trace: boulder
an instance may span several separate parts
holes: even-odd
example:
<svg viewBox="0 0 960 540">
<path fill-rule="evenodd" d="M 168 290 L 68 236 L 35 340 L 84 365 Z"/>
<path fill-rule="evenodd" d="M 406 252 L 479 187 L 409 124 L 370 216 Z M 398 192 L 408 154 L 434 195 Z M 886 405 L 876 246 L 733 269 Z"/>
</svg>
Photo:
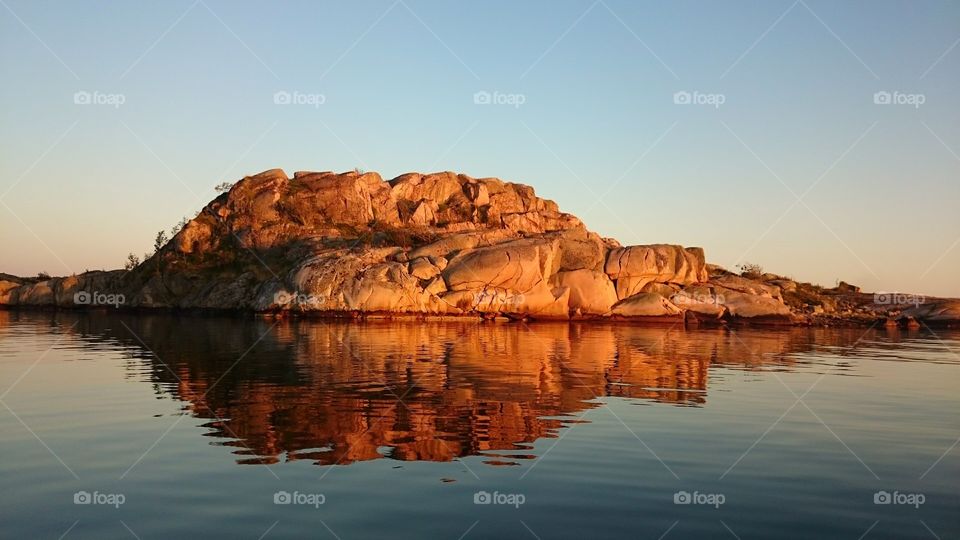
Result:
<svg viewBox="0 0 960 540">
<path fill-rule="evenodd" d="M 939 324 L 947 323 L 960 325 L 960 300 L 956 299 L 937 299 L 908 308 L 903 311 L 904 316 L 913 318 L 921 321 Z"/>
<path fill-rule="evenodd" d="M 462 192 L 460 183 L 455 173 L 449 172 L 442 172 L 424 175 L 417 173 L 408 173 L 395 178 L 389 182 L 392 192 L 396 199 L 414 201 L 428 200 L 433 201 L 439 205 L 443 203 L 454 194 Z"/>
<path fill-rule="evenodd" d="M 860 293 L 862 289 L 858 286 L 850 284 L 844 281 L 840 281 L 835 290 L 841 293 Z"/>
<path fill-rule="evenodd" d="M 794 292 L 798 289 L 798 285 L 795 281 L 787 279 L 776 279 L 769 281 L 769 283 L 778 287 L 784 292 Z"/>
<path fill-rule="evenodd" d="M 450 260 L 442 275 L 449 289 L 453 291 L 464 290 L 484 290 L 492 287 L 524 293 L 545 282 L 552 275 L 558 244 L 556 240 L 540 238 L 529 238 L 510 241 L 487 247 L 464 250 Z"/>
<path fill-rule="evenodd" d="M 423 256 L 433 258 L 443 258 L 448 260 L 453 256 L 462 251 L 473 248 L 492 245 L 507 239 L 517 238 L 512 233 L 502 230 L 490 230 L 486 231 L 461 232 L 444 235 L 434 242 L 417 247 L 408 252 L 409 259 Z"/>
<path fill-rule="evenodd" d="M 626 317 L 675 317 L 682 316 L 683 310 L 659 294 L 653 293 L 638 293 L 616 303 L 611 310 L 611 315 Z"/>
<path fill-rule="evenodd" d="M 550 234 L 549 236 L 558 238 L 559 242 L 560 258 L 558 270 L 563 271 L 581 270 L 581 269 L 602 271 L 607 249 L 600 236 L 581 227 L 577 227 Z"/>
<path fill-rule="evenodd" d="M 569 289 L 569 310 L 578 310 L 583 315 L 600 315 L 608 313 L 612 307 L 618 300 L 613 282 L 604 273 L 593 270 L 581 269 L 569 271 L 563 271 L 556 274 L 556 282 L 558 286 Z"/>
<path fill-rule="evenodd" d="M 641 291 L 643 287 L 649 283 L 670 283 L 685 285 L 707 281 L 706 265 L 703 250 L 699 248 L 683 248 L 682 246 L 659 244 L 655 245 L 632 246 L 610 250 L 606 258 L 605 271 L 610 278 L 616 281 L 617 297 L 624 299 Z"/>
<path fill-rule="evenodd" d="M 731 316 L 741 318 L 771 318 L 776 319 L 789 318 L 793 312 L 779 299 L 768 295 L 754 294 L 724 287 L 716 286 L 713 290 L 718 302 L 723 305 Z"/>
<path fill-rule="evenodd" d="M 648 292 L 660 294 L 662 296 L 669 298 L 680 291 L 680 286 L 675 284 L 653 283 L 648 283 L 641 288 L 640 292 Z"/>
<path fill-rule="evenodd" d="M 18 281 L 0 280 L 0 305 L 11 305 L 19 303 L 19 289 L 23 285 Z"/>
<path fill-rule="evenodd" d="M 725 298 L 718 294 L 714 288 L 709 286 L 690 286 L 679 292 L 677 292 L 670 297 L 670 301 L 677 306 L 686 311 L 695 313 L 709 319 L 718 319 L 722 317 L 727 313 L 727 309 L 724 304 Z"/>
<path fill-rule="evenodd" d="M 763 283 L 743 277 L 734 275 L 722 275 L 711 279 L 710 283 L 724 288 L 725 289 L 751 295 L 782 300 L 781 289 L 777 286 Z"/>
<path fill-rule="evenodd" d="M 56 299 L 55 286 L 57 278 L 37 282 L 32 284 L 26 285 L 18 292 L 18 303 L 31 306 L 51 306 L 56 304 Z"/>
<path fill-rule="evenodd" d="M 536 286 L 524 292 L 497 287 L 487 287 L 477 290 L 464 290 L 447 292 L 441 296 L 445 302 L 463 311 L 472 312 L 509 315 L 521 317 L 530 315 L 546 318 L 567 318 L 569 314 L 569 289 L 563 288 L 554 289 L 541 282 Z"/>
</svg>

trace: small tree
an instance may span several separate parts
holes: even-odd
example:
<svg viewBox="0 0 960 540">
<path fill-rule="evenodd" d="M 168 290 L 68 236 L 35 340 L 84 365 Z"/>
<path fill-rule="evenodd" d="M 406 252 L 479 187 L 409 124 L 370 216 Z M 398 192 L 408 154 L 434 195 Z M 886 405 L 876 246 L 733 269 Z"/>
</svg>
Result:
<svg viewBox="0 0 960 540">
<path fill-rule="evenodd" d="M 132 253 L 129 253 L 126 261 L 124 265 L 124 269 L 129 271 L 137 267 L 140 263 L 140 259 L 136 255 Z"/>
<path fill-rule="evenodd" d="M 41 271 L 36 275 L 37 279 L 42 281 L 49 280 L 51 277 L 49 273 L 45 271 Z"/>
<path fill-rule="evenodd" d="M 154 253 L 157 254 L 160 250 L 168 241 L 165 231 L 161 230 L 157 234 L 155 238 L 154 247 Z"/>
<path fill-rule="evenodd" d="M 224 193 L 229 191 L 233 187 L 233 183 L 227 182 L 223 182 L 214 187 L 214 190 L 218 193 Z"/>
</svg>

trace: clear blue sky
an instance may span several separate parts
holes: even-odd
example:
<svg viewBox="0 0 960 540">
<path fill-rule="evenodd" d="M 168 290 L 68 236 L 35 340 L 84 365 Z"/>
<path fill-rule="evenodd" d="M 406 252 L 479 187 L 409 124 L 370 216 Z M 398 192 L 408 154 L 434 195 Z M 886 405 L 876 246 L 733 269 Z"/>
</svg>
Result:
<svg viewBox="0 0 960 540">
<path fill-rule="evenodd" d="M 960 296 L 960 45 L 960 3 L 953 1 L 660 2 L 571 0 L 534 2 L 383 1 L 258 3 L 221 1 L 111 2 L 2 0 L 0 7 L 0 113 L 0 271 L 23 274 L 120 267 L 128 251 L 147 252 L 155 232 L 197 212 L 213 195 L 213 185 L 264 170 L 374 170 L 389 178 L 406 171 L 451 170 L 527 183 L 599 232 L 625 243 L 670 243 L 703 246 L 710 261 L 730 267 L 745 260 L 800 279 L 831 285 L 839 278 L 871 288 Z M 523 105 L 473 103 L 478 91 L 522 96 Z M 319 106 L 273 103 L 276 91 L 324 98 Z M 121 95 L 121 106 L 74 103 L 77 91 L 93 92 L 92 101 Z M 704 100 L 722 99 L 722 105 L 674 104 L 674 93 L 685 91 Z M 909 101 L 921 94 L 922 105 L 873 103 L 880 90 Z"/>
</svg>

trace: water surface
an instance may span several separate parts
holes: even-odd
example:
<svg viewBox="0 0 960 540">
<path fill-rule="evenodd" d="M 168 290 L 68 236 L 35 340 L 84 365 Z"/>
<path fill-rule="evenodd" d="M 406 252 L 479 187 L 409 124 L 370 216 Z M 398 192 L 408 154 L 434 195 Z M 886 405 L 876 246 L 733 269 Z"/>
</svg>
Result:
<svg viewBox="0 0 960 540">
<path fill-rule="evenodd" d="M 960 334 L 926 329 L 910 332 L 869 329 L 686 330 L 682 328 L 597 324 L 364 323 L 188 317 L 110 313 L 0 313 L 0 479 L 0 538 L 287 538 L 291 537 L 348 538 L 957 538 L 960 534 L 960 420 Z M 879 492 L 889 492 L 895 504 L 874 504 Z M 88 493 L 95 504 L 75 504 Z"/>
</svg>

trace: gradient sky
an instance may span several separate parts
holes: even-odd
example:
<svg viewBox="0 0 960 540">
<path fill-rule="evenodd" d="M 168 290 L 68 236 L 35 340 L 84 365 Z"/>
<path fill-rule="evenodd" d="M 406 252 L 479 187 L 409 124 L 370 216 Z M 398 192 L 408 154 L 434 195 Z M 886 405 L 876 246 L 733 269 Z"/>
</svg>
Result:
<svg viewBox="0 0 960 540">
<path fill-rule="evenodd" d="M 55 275 L 121 266 L 127 253 L 148 251 L 156 231 L 194 214 L 214 196 L 213 185 L 265 170 L 372 170 L 390 178 L 407 171 L 449 170 L 528 183 L 601 234 L 628 244 L 674 243 L 704 247 L 709 261 L 731 268 L 747 260 L 770 271 L 832 286 L 839 278 L 873 290 L 894 290 L 960 297 L 960 45 L 960 2 L 849 1 L 659 2 L 570 0 L 542 2 L 366 1 L 336 3 L 219 1 L 111 2 L 1 0 L 0 5 L 0 115 L 0 271 L 29 276 L 43 270 Z M 723 105 L 674 104 L 677 91 L 723 95 Z M 923 105 L 874 104 L 877 91 L 922 95 Z M 324 96 L 320 106 L 273 103 L 276 91 Z M 74 103 L 77 91 L 122 95 L 121 106 Z M 522 106 L 473 103 L 477 91 L 523 96 Z"/>
</svg>

